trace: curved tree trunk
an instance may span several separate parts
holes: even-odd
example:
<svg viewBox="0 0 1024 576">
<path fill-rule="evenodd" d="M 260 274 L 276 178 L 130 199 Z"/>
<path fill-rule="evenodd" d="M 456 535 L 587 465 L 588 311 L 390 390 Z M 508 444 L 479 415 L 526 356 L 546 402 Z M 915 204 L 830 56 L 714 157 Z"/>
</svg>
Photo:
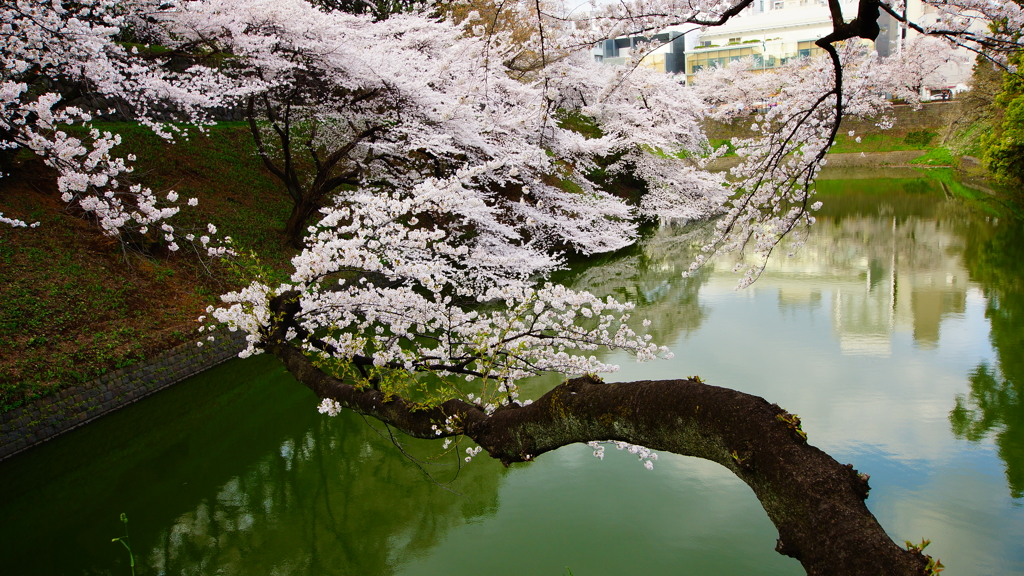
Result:
<svg viewBox="0 0 1024 576">
<path fill-rule="evenodd" d="M 618 440 L 676 454 L 704 458 L 725 466 L 751 487 L 780 534 L 776 550 L 799 560 L 809 575 L 926 575 L 927 556 L 902 549 L 891 540 L 864 504 L 869 489 L 867 478 L 848 465 L 842 465 L 822 451 L 808 444 L 796 417 L 759 397 L 702 383 L 697 379 L 650 381 L 606 384 L 592 377 L 575 378 L 556 387 L 527 407 L 505 406 L 488 416 L 480 407 L 460 400 L 449 400 L 437 408 L 423 409 L 400 397 L 387 397 L 378 390 L 356 388 L 321 371 L 298 349 L 280 339 L 290 316 L 280 298 L 272 305 L 282 319 L 267 337 L 267 346 L 297 379 L 323 398 L 331 398 L 355 412 L 375 418 L 418 438 L 437 438 L 455 435 L 444 431 L 439 437 L 434 427 L 455 416 L 461 432 L 506 464 L 531 460 L 544 453 L 569 444 L 598 440 Z"/>
</svg>

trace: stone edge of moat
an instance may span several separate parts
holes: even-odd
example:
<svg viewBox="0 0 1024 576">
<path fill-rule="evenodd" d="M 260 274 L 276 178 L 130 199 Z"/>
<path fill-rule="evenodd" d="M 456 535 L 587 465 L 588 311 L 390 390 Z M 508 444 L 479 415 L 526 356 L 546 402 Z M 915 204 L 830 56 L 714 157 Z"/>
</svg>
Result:
<svg viewBox="0 0 1024 576">
<path fill-rule="evenodd" d="M 245 346 L 245 335 L 239 331 L 226 338 L 220 338 L 212 342 L 204 341 L 204 347 L 199 347 L 195 341 L 179 345 L 154 357 L 125 368 L 111 371 L 89 383 L 65 389 L 53 395 L 38 399 L 24 406 L 0 414 L 0 460 L 6 459 L 83 425 L 235 357 Z"/>
</svg>

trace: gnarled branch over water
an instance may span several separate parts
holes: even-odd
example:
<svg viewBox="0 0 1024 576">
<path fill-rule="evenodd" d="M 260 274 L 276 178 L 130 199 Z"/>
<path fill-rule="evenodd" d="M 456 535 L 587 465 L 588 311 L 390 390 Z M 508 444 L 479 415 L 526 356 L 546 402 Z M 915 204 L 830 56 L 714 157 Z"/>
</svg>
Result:
<svg viewBox="0 0 1024 576">
<path fill-rule="evenodd" d="M 928 559 L 920 553 L 904 550 L 891 540 L 863 502 L 868 494 L 868 477 L 808 444 L 796 418 L 762 398 L 703 383 L 697 378 L 605 384 L 592 376 L 565 381 L 528 406 L 504 405 L 489 415 L 479 406 L 455 398 L 435 407 L 424 408 L 404 398 L 343 382 L 317 368 L 298 348 L 287 343 L 283 337 L 296 311 L 280 296 L 271 305 L 277 319 L 266 337 L 266 349 L 280 358 L 295 377 L 322 398 L 328 398 L 360 414 L 370 416 L 418 438 L 440 438 L 463 433 L 504 464 L 527 461 L 569 444 L 600 440 L 622 441 L 672 453 L 708 459 L 726 467 L 750 486 L 780 533 L 776 551 L 798 559 L 810 575 L 925 575 Z M 455 431 L 438 430 L 438 424 L 451 418 L 459 424 Z"/>
</svg>

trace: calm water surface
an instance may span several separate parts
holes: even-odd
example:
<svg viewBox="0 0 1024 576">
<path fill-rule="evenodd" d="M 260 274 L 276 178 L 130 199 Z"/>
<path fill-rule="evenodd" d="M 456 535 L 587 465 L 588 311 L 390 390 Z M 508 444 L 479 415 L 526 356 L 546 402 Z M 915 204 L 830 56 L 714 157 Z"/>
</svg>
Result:
<svg viewBox="0 0 1024 576">
<path fill-rule="evenodd" d="M 394 448 L 386 430 L 349 413 L 331 420 L 316 413 L 317 399 L 288 375 L 272 357 L 231 362 L 0 465 L 0 572 L 6 575 L 129 575 L 127 552 L 110 538 L 123 535 L 118 515 L 127 512 L 138 574 L 253 574 L 562 575 L 683 574 L 803 574 L 798 562 L 774 553 L 776 532 L 749 488 L 716 464 L 664 454 L 651 472 L 627 454 L 613 450 L 600 462 L 583 446 L 571 446 L 510 469 L 480 457 L 442 488 Z M 942 559 L 950 574 L 1024 574 L 1024 232 L 1011 207 L 950 181 L 911 172 L 882 180 L 826 180 L 818 186 L 825 206 L 801 249 L 790 258 L 781 250 L 753 288 L 737 292 L 731 262 L 723 261 L 687 280 L 680 277 L 701 232 L 663 228 L 633 251 L 567 276 L 575 286 L 636 301 L 639 317 L 652 318 L 654 339 L 673 348 L 675 360 L 644 364 L 611 354 L 623 367 L 609 381 L 700 375 L 705 381 L 762 396 L 801 416 L 812 443 L 871 476 L 870 507 L 895 540 L 933 540 L 928 551 Z M 442 483 L 457 473 L 451 460 L 435 460 L 437 445 L 401 440 Z M 549 377 L 525 385 L 535 397 L 558 380 Z"/>
</svg>

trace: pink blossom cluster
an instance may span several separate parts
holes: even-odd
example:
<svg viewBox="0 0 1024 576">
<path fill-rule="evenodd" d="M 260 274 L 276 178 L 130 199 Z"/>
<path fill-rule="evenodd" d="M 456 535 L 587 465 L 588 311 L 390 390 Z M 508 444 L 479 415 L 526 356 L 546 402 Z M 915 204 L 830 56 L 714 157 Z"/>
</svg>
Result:
<svg viewBox="0 0 1024 576">
<path fill-rule="evenodd" d="M 137 47 L 115 41 L 115 36 L 126 29 L 160 40 L 159 16 L 173 11 L 173 2 L 87 0 L 66 4 L 37 0 L 13 0 L 0 7 L 0 148 L 23 148 L 33 151 L 58 172 L 58 186 L 62 200 L 96 221 L 104 234 L 127 241 L 137 233 L 145 234 L 148 227 L 162 225 L 185 205 L 196 206 L 195 198 L 179 203 L 175 192 L 156 194 L 152 190 L 124 183 L 134 157 L 116 157 L 114 149 L 121 141 L 117 134 L 92 128 L 93 114 L 63 101 L 60 92 L 49 88 L 53 83 L 70 82 L 103 101 L 116 102 L 120 112 L 131 114 L 169 139 L 182 131 L 180 127 L 157 120 L 155 109 L 174 110 L 178 120 L 202 127 L 210 122 L 207 110 L 233 102 L 246 88 L 217 70 L 203 65 L 176 72 L 159 60 L 142 54 Z M 172 228 L 157 235 L 172 252 L 189 241 Z M 229 251 L 224 246 L 195 246 L 196 250 L 212 255 Z M 86 137 L 71 136 L 68 129 L 77 125 Z"/>
</svg>

